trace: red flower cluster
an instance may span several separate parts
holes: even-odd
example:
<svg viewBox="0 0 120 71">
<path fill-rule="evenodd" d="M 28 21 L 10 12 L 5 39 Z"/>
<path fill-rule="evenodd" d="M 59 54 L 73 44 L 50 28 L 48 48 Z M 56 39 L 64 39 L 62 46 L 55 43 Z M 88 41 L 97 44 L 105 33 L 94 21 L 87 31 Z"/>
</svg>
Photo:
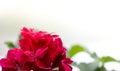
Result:
<svg viewBox="0 0 120 71">
<path fill-rule="evenodd" d="M 72 69 L 70 65 L 68 65 L 72 63 L 72 61 L 68 58 L 66 56 L 66 49 L 63 47 L 62 42 L 58 35 L 53 35 L 45 32 L 39 31 L 37 32 L 33 29 L 28 29 L 24 27 L 21 32 L 21 34 L 22 38 L 19 41 L 20 48 L 14 48 L 8 51 L 7 56 L 7 57 L 0 60 L 0 64 L 2 68 L 2 71 L 72 71 Z"/>
</svg>

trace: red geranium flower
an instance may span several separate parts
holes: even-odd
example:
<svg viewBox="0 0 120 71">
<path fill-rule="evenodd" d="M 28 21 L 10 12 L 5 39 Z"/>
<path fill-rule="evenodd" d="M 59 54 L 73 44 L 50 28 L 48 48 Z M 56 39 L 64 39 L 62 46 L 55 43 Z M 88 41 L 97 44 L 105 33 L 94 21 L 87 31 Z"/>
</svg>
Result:
<svg viewBox="0 0 120 71">
<path fill-rule="evenodd" d="M 8 51 L 7 56 L 7 57 L 0 60 L 0 64 L 2 68 L 2 71 L 72 71 L 72 69 L 70 65 L 68 65 L 72 63 L 72 61 L 68 58 L 66 56 L 66 49 L 63 47 L 62 42 L 58 35 L 53 35 L 46 32 L 40 31 L 38 31 L 38 32 L 33 29 L 28 29 L 24 27 L 21 32 L 21 35 L 22 37 L 19 41 L 20 48 L 14 48 Z"/>
</svg>

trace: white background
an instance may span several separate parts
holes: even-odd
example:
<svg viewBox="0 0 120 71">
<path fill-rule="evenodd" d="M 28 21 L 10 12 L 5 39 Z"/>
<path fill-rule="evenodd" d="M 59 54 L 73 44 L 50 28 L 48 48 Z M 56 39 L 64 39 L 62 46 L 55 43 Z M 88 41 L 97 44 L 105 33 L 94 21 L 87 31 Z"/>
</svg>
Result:
<svg viewBox="0 0 120 71">
<path fill-rule="evenodd" d="M 0 55 L 2 58 L 5 54 L 7 50 L 6 46 L 4 45 L 4 41 L 9 40 L 13 40 L 15 43 L 15 39 L 16 39 L 18 34 L 23 26 L 35 28 L 46 31 L 53 32 L 54 32 L 60 35 L 63 40 L 65 46 L 69 47 L 70 46 L 75 43 L 78 43 L 86 47 L 92 51 L 96 51 L 99 56 L 108 55 L 112 56 L 117 59 L 120 59 L 120 44 L 120 17 L 120 1 L 118 0 L 0 0 Z M 75 58 L 74 59 L 79 61 L 78 56 Z M 86 59 L 85 55 L 82 55 L 82 57 Z M 115 69 L 120 69 L 120 67 L 114 66 L 117 68 Z M 108 65 L 107 64 L 108 68 L 112 68 Z M 84 61 L 90 61 L 88 60 L 90 59 L 86 60 Z"/>
</svg>

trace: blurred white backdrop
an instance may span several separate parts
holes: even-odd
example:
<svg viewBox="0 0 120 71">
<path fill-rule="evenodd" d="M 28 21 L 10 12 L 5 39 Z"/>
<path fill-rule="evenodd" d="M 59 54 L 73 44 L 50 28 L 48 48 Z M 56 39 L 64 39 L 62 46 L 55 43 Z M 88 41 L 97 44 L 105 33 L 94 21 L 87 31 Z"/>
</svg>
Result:
<svg viewBox="0 0 120 71">
<path fill-rule="evenodd" d="M 30 28 L 30 27 L 46 31 L 50 32 L 54 32 L 60 35 L 63 40 L 65 46 L 69 47 L 70 46 L 75 43 L 78 43 L 86 47 L 92 51 L 96 51 L 99 56 L 108 55 L 112 56 L 117 59 L 120 59 L 120 55 L 119 57 L 120 51 L 119 52 L 120 44 L 119 46 L 120 38 L 120 12 L 120 1 L 118 0 L 71 0 L 0 0 L 0 55 L 2 58 L 5 54 L 7 50 L 6 46 L 4 45 L 4 41 L 11 40 L 15 41 L 19 32 L 20 32 L 20 29 L 25 26 Z M 79 61 L 77 58 L 77 57 L 75 58 Z"/>
</svg>

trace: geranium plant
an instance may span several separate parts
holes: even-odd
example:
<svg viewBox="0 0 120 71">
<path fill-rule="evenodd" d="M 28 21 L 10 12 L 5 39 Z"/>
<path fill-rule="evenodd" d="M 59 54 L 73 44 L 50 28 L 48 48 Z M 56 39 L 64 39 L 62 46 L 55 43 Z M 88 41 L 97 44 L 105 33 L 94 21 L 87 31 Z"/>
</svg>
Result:
<svg viewBox="0 0 120 71">
<path fill-rule="evenodd" d="M 72 61 L 71 59 L 66 57 L 66 50 L 63 46 L 61 39 L 59 36 L 51 33 L 49 33 L 42 31 L 36 31 L 33 29 L 27 29 L 25 26 L 21 31 L 20 36 L 20 40 L 19 38 L 18 45 L 20 46 L 15 46 L 15 45 L 9 42 L 5 43 L 8 44 L 11 48 L 8 52 L 6 57 L 1 59 L 0 62 L 1 68 L 2 66 L 2 71 L 72 71 L 72 67 L 69 65 L 73 62 Z M 13 48 L 14 47 L 16 48 Z"/>
<path fill-rule="evenodd" d="M 108 71 L 105 66 L 106 63 L 111 62 L 115 62 L 120 63 L 120 60 L 118 60 L 110 56 L 106 56 L 100 57 L 94 52 L 89 51 L 88 49 L 83 46 L 76 44 L 78 45 L 74 45 L 70 47 L 72 48 L 66 50 L 66 48 L 64 48 L 61 38 L 57 35 L 52 33 L 48 33 L 43 31 L 36 31 L 33 29 L 29 29 L 25 27 L 21 30 L 18 42 L 18 44 L 15 44 L 10 41 L 5 42 L 5 43 L 9 48 L 8 52 L 5 58 L 0 59 L 0 66 L 2 67 L 2 71 L 72 71 L 72 69 L 71 65 L 76 67 L 81 71 Z M 93 58 L 93 62 L 88 63 L 82 62 L 83 63 L 78 63 L 73 60 L 74 61 L 70 60 L 77 54 L 81 52 L 84 52 L 88 54 Z M 116 71 L 114 70 L 108 70 L 111 71 Z"/>
</svg>

